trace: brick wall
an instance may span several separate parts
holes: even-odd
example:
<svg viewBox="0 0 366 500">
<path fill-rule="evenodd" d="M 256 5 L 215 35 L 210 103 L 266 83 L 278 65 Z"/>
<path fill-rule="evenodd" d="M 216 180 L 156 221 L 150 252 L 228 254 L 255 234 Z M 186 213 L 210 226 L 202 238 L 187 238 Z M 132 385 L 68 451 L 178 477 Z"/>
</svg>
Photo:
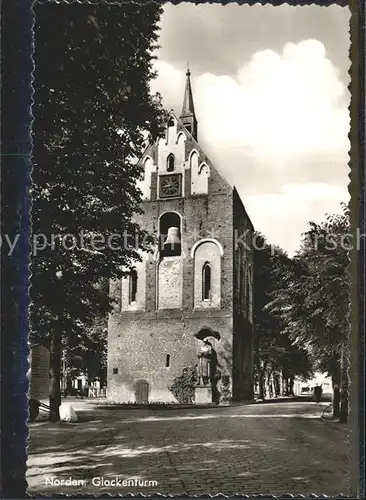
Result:
<svg viewBox="0 0 366 500">
<path fill-rule="evenodd" d="M 253 400 L 253 360 L 254 338 L 252 312 L 249 307 L 249 301 L 248 292 L 252 294 L 253 284 L 249 279 L 248 269 L 250 265 L 253 271 L 253 259 L 254 255 L 253 244 L 253 239 L 254 229 L 240 198 L 236 190 L 234 190 L 233 195 L 234 261 L 233 275 L 234 285 L 234 307 L 233 324 L 234 322 L 233 341 L 234 346 L 233 353 L 233 370 L 234 374 L 233 395 L 236 400 Z"/>
<path fill-rule="evenodd" d="M 143 214 L 137 215 L 134 220 L 144 229 L 158 236 L 159 218 L 164 212 L 175 211 L 181 215 L 182 256 L 169 262 L 170 258 L 162 260 L 159 277 L 157 260 L 151 259 L 145 263 L 145 306 L 139 310 L 121 311 L 117 303 L 114 313 L 109 317 L 108 338 L 108 397 L 115 401 L 135 401 L 136 382 L 146 380 L 149 384 L 149 401 L 171 401 L 175 399 L 168 389 L 175 376 L 181 374 L 184 367 L 196 363 L 198 349 L 201 344 L 195 336 L 202 328 L 209 328 L 220 333 L 222 339 L 215 344 L 221 372 L 235 379 L 233 386 L 234 396 L 239 399 L 249 395 L 252 381 L 250 367 L 252 335 L 248 320 L 243 311 L 243 305 L 238 308 L 239 284 L 237 277 L 239 267 L 243 265 L 244 259 L 251 260 L 251 253 L 242 257 L 234 250 L 234 229 L 252 226 L 237 195 L 214 167 L 193 138 L 187 132 L 185 140 L 179 138 L 179 152 L 177 156 L 184 167 L 184 198 L 157 200 L 157 180 L 159 172 L 151 173 L 151 200 L 142 202 Z M 191 253 L 195 243 L 205 238 L 217 240 L 222 247 L 223 255 L 212 257 L 219 258 L 221 272 L 212 274 L 213 290 L 219 290 L 219 300 L 209 308 L 195 308 L 195 287 L 201 291 L 197 278 L 198 270 Z M 198 166 L 204 161 L 208 166 L 209 175 L 207 184 L 208 194 L 192 194 L 192 182 L 197 183 L 196 177 L 191 175 L 188 158 L 193 148 L 198 152 Z M 147 152 L 156 164 L 163 168 L 170 149 L 160 146 L 165 159 L 160 161 L 158 148 L 148 148 Z M 117 297 L 121 290 L 119 282 L 111 284 L 111 294 Z M 180 155 L 183 143 L 185 148 L 184 162 Z M 169 353 L 171 366 L 166 367 L 166 357 Z M 178 121 L 176 134 L 183 129 Z M 200 254 L 200 265 L 206 259 Z M 173 148 L 174 141 L 168 140 Z M 155 308 L 159 301 L 159 309 Z"/>
<path fill-rule="evenodd" d="M 146 379 L 149 383 L 149 400 L 164 402 L 175 401 L 169 387 L 175 377 L 181 374 L 184 367 L 195 364 L 201 342 L 195 338 L 195 334 L 207 327 L 220 332 L 222 339 L 216 344 L 216 348 L 223 373 L 231 374 L 232 330 L 232 317 L 217 313 L 211 316 L 194 314 L 182 315 L 182 311 L 172 310 L 165 310 L 163 314 L 150 314 L 126 313 L 123 317 L 119 315 L 110 316 L 109 325 L 108 373 L 108 398 L 117 402 L 135 401 L 136 381 Z M 170 354 L 170 366 L 166 367 L 166 354 Z M 118 373 L 114 373 L 114 369 L 118 369 Z"/>
<path fill-rule="evenodd" d="M 176 257 L 167 257 L 163 259 L 158 264 L 158 309 L 168 309 L 181 308 L 182 304 L 182 282 L 183 260 L 180 256 Z"/>
<path fill-rule="evenodd" d="M 167 288 L 162 292 L 161 280 L 166 276 L 167 268 L 159 279 L 157 274 L 158 262 L 152 259 L 146 263 L 146 299 L 144 311 L 128 311 L 120 313 L 117 306 L 109 321 L 108 370 L 108 397 L 114 401 L 135 401 L 135 389 L 137 380 L 147 380 L 150 385 L 150 393 L 149 397 L 151 401 L 172 401 L 173 397 L 168 388 L 175 376 L 180 375 L 184 367 L 196 362 L 197 351 L 200 343 L 194 336 L 203 328 L 207 327 L 219 332 L 222 338 L 216 347 L 222 372 L 232 376 L 233 289 L 233 233 L 231 200 L 227 193 L 218 193 L 207 196 L 203 195 L 181 199 L 142 203 L 144 214 L 137 217 L 137 222 L 149 231 L 157 231 L 159 215 L 166 211 L 178 211 L 182 216 L 182 232 L 183 254 L 182 259 L 176 258 L 181 264 L 182 286 L 175 289 Z M 221 269 L 220 284 L 221 292 L 219 309 L 215 308 L 202 311 L 194 309 L 194 261 L 191 254 L 192 247 L 199 239 L 212 236 L 211 231 L 222 246 L 225 255 L 219 256 Z M 119 283 L 112 283 L 111 294 L 118 294 Z M 158 305 L 172 308 L 156 310 L 158 289 L 160 296 Z M 171 356 L 171 365 L 168 369 L 165 365 L 167 353 Z M 161 266 L 169 268 L 169 258 L 162 261 Z M 178 310 L 174 308 L 180 299 L 182 304 Z M 214 187 L 218 181 L 217 177 L 211 178 Z M 118 373 L 113 375 L 113 368 L 118 368 Z M 160 287 L 155 286 L 160 280 Z M 176 275 L 177 287 L 179 279 Z"/>
</svg>

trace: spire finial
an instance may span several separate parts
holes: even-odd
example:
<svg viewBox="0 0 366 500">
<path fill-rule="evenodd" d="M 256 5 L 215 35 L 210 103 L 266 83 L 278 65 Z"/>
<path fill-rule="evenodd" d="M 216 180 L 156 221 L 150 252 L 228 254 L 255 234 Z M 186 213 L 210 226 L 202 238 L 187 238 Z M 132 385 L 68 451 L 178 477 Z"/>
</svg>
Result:
<svg viewBox="0 0 366 500">
<path fill-rule="evenodd" d="M 191 84 L 190 75 L 189 63 L 187 61 L 186 82 L 183 102 L 182 111 L 180 117 L 183 124 L 197 141 L 197 122 L 195 114 Z"/>
<path fill-rule="evenodd" d="M 191 85 L 190 77 L 191 73 L 189 68 L 189 64 L 187 61 L 186 79 L 186 83 L 184 97 L 183 106 L 181 116 L 191 115 L 195 115 L 193 100 Z"/>
</svg>

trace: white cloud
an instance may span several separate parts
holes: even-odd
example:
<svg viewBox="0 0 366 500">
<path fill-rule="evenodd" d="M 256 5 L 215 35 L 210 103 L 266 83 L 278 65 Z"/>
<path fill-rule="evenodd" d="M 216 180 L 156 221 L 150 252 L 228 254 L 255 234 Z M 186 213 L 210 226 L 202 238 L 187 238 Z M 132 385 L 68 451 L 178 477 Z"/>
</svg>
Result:
<svg viewBox="0 0 366 500">
<path fill-rule="evenodd" d="M 278 154 L 288 155 L 303 152 L 338 150 L 347 151 L 349 146 L 347 136 L 349 127 L 348 94 L 338 75 L 338 71 L 327 57 L 323 44 L 315 40 L 306 40 L 297 44 L 289 43 L 283 48 L 282 55 L 270 50 L 266 50 L 255 53 L 249 61 L 240 67 L 235 78 L 210 74 L 197 75 L 193 80 L 194 95 L 202 132 L 206 141 L 243 149 L 259 155 Z M 160 90 L 170 107 L 179 108 L 184 86 L 184 73 L 175 69 L 167 63 L 158 60 L 157 67 L 161 77 L 153 84 L 154 90 Z"/>
<path fill-rule="evenodd" d="M 178 113 L 180 109 L 179 106 L 181 106 L 183 101 L 183 95 L 185 83 L 185 79 L 184 72 L 176 69 L 171 65 L 161 60 L 155 60 L 155 68 L 158 72 L 158 76 L 151 84 L 151 90 L 153 93 L 158 92 L 162 95 L 164 107 L 168 110 L 172 108 Z"/>
<path fill-rule="evenodd" d="M 199 123 L 199 139 L 209 157 L 218 162 L 219 171 L 226 173 L 228 180 L 233 178 L 251 216 L 254 226 L 264 232 L 268 237 L 283 235 L 273 240 L 291 251 L 298 245 L 301 231 L 305 230 L 308 220 L 323 218 L 326 212 L 338 211 L 339 203 L 347 200 L 348 169 L 349 93 L 337 74 L 338 70 L 327 56 L 324 45 L 316 40 L 305 40 L 297 44 L 287 43 L 280 54 L 270 49 L 254 53 L 249 60 L 241 64 L 235 76 L 207 74 L 192 75 L 192 83 L 197 116 Z M 159 76 L 152 86 L 152 91 L 160 91 L 163 96 L 165 107 L 180 112 L 185 80 L 184 72 L 161 60 L 156 61 Z"/>
<path fill-rule="evenodd" d="M 284 248 L 291 254 L 295 251 L 299 244 L 301 234 L 309 228 L 308 221 L 320 222 L 325 219 L 325 213 L 341 213 L 341 201 L 347 202 L 349 198 L 347 186 L 333 186 L 322 183 L 310 183 L 308 184 L 286 184 L 277 192 L 248 196 L 244 200 L 248 212 L 255 224 L 256 229 L 264 234 L 270 243 L 277 244 Z"/>
<path fill-rule="evenodd" d="M 239 69 L 236 79 L 208 74 L 203 75 L 197 78 L 195 95 L 200 105 L 201 122 L 205 132 L 205 138 L 209 141 L 225 142 L 231 146 L 254 150 L 258 154 L 285 154 L 315 151 L 348 150 L 347 136 L 349 123 L 345 89 L 338 77 L 337 70 L 326 56 L 324 46 L 319 42 L 312 39 L 295 44 L 290 43 L 285 46 L 282 55 L 268 49 L 254 54 L 249 62 L 245 64 Z"/>
<path fill-rule="evenodd" d="M 338 186 L 334 186 L 323 183 L 297 184 L 292 183 L 290 184 L 286 184 L 282 186 L 282 191 L 286 197 L 291 198 L 298 201 L 315 201 L 321 199 L 327 199 L 338 200 L 348 195 L 347 187 Z"/>
</svg>

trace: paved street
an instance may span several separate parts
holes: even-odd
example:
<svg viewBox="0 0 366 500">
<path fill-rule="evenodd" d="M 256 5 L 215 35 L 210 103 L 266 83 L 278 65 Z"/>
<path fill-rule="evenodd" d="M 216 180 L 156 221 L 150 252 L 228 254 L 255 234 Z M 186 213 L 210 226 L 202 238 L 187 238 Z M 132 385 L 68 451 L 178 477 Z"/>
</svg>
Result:
<svg viewBox="0 0 366 500">
<path fill-rule="evenodd" d="M 340 424 L 319 419 L 320 415 L 327 403 L 318 406 L 311 402 L 283 402 L 202 409 L 99 409 L 94 411 L 94 420 L 72 424 L 53 424 L 46 422 L 31 423 L 27 480 L 30 494 L 79 493 L 99 495 L 105 493 L 117 494 L 138 493 L 148 494 L 163 493 L 196 495 L 205 493 L 244 494 L 325 494 L 329 495 L 348 494 L 348 428 Z M 139 482 L 136 486 L 108 485 L 108 480 L 117 479 L 121 481 L 136 478 L 140 481 L 157 481 L 157 485 Z M 59 481 L 71 478 L 82 482 L 77 486 L 61 486 Z"/>
</svg>

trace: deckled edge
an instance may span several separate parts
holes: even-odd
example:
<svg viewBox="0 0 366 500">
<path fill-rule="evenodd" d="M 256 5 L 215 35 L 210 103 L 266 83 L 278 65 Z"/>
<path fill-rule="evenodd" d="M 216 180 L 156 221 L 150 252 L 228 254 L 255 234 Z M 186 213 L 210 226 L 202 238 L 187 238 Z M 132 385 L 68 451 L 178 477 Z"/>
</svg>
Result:
<svg viewBox="0 0 366 500">
<path fill-rule="evenodd" d="M 169 0 L 34 0 L 37 4 L 56 3 L 65 3 L 72 4 L 76 3 L 83 4 L 88 3 L 92 5 L 104 3 L 111 5 L 121 5 L 127 3 L 133 3 L 145 5 L 145 4 L 154 3 L 162 5 L 169 3 L 176 5 L 183 3 L 190 3 L 198 5 L 207 3 L 212 4 L 216 4 L 225 6 L 229 4 L 245 5 L 252 6 L 259 4 L 262 5 L 271 5 L 275 7 L 287 4 L 291 6 L 306 6 L 313 5 L 321 7 L 328 7 L 333 5 L 337 5 L 341 7 L 345 7 L 349 6 L 349 3 L 356 3 L 358 0 L 340 0 L 336 1 L 332 0 L 315 0 L 311 1 L 301 0 L 284 1 L 286 0 L 259 1 L 221 0 Z"/>
<path fill-rule="evenodd" d="M 221 493 L 210 494 L 208 493 L 202 493 L 198 495 L 180 494 L 165 494 L 157 493 L 147 494 L 139 493 L 135 494 L 131 493 L 123 494 L 113 494 L 101 492 L 99 495 L 77 493 L 79 494 L 55 493 L 48 496 L 41 493 L 37 493 L 27 494 L 31 498 L 35 498 L 39 499 L 44 498 L 93 498 L 174 498 L 180 499 L 221 498 L 259 499 L 273 499 L 277 500 L 302 499 L 325 499 L 354 500 L 351 497 L 341 494 L 333 496 L 328 496 L 324 494 L 318 494 L 312 493 L 308 495 L 296 494 L 284 494 L 276 496 L 274 495 L 262 493 L 249 495 L 250 494 L 233 493 L 228 495 Z"/>
<path fill-rule="evenodd" d="M 359 78 L 359 64 L 353 64 L 352 55 L 356 60 L 359 39 L 354 40 L 352 27 L 355 26 L 356 36 L 360 37 L 360 31 L 358 27 L 359 14 L 357 0 L 341 0 L 335 1 L 327 0 L 308 1 L 304 0 L 282 1 L 260 1 L 208 0 L 204 1 L 196 0 L 172 0 L 168 1 L 162 0 L 127 0 L 123 1 L 109 0 L 34 0 L 34 3 L 42 4 L 51 3 L 66 3 L 70 4 L 79 3 L 119 5 L 126 3 L 146 4 L 151 3 L 164 4 L 169 3 L 177 5 L 185 1 L 196 5 L 209 3 L 225 5 L 232 4 L 253 6 L 257 4 L 279 6 L 286 4 L 293 6 L 304 6 L 315 5 L 323 7 L 334 5 L 342 7 L 349 7 L 351 11 L 350 28 L 349 32 L 351 37 L 349 53 L 350 65 L 349 73 L 351 77 L 349 87 L 351 98 L 349 109 L 351 117 L 351 129 L 349 135 L 350 140 L 355 136 L 359 139 L 352 124 L 356 121 L 357 126 L 359 95 L 352 95 L 352 91 L 356 85 L 352 78 L 354 72 Z M 264 494 L 255 495 L 244 495 L 240 493 L 235 493 L 228 495 L 222 493 L 210 494 L 203 494 L 191 496 L 187 494 L 177 495 L 170 494 L 166 495 L 158 493 L 149 495 L 129 493 L 125 495 L 120 494 L 116 495 L 105 493 L 101 495 L 87 495 L 91 498 L 145 498 L 260 498 L 287 499 L 298 498 L 304 499 L 309 498 L 319 499 L 342 498 L 351 498 L 343 495 L 330 496 L 322 494 L 296 495 L 290 493 L 276 496 Z M 358 300 L 358 290 L 357 267 L 357 252 L 354 248 L 348 269 L 351 277 L 351 295 L 350 299 L 351 311 L 349 315 L 350 337 L 355 337 L 356 351 L 351 346 L 348 350 L 348 362 L 352 352 L 358 357 L 358 336 L 359 326 L 358 317 L 359 307 L 352 307 L 352 303 L 357 304 Z M 358 201 L 360 184 L 352 179 L 359 174 L 358 162 L 354 157 L 356 147 L 351 146 L 349 153 L 350 159 L 349 165 L 350 169 L 348 190 L 351 196 L 349 207 L 355 214 L 360 215 L 359 207 L 356 202 Z M 358 430 L 358 418 L 359 412 L 351 411 L 351 398 L 355 399 L 358 410 L 358 398 L 349 397 L 350 423 L 352 414 L 356 413 L 357 423 Z M 32 34 L 32 47 L 34 56 L 34 33 L 35 15 L 33 5 L 31 9 L 33 15 Z M 34 103 L 33 97 L 34 93 L 33 81 L 34 61 L 32 55 L 33 68 L 31 76 L 31 102 Z M 56 495 L 47 496 L 37 493 L 31 494 L 27 492 L 27 496 L 41 498 L 51 498 Z M 81 493 L 76 495 L 61 493 L 56 496 L 86 498 Z M 352 219 L 352 232 L 359 227 L 357 216 Z M 358 498 L 358 487 L 355 495 L 354 486 L 350 484 L 350 492 L 352 498 Z M 349 483 L 355 483 L 352 475 L 354 467 L 351 467 L 352 472 L 349 472 Z M 349 438 L 351 443 L 352 434 L 358 437 L 358 432 L 351 433 L 351 425 L 349 425 Z M 349 387 L 352 387 L 350 372 L 350 362 L 348 365 Z M 30 110 L 31 126 L 34 118 Z M 30 132 L 30 143 L 33 147 L 32 137 Z M 31 264 L 29 264 L 29 270 L 31 278 Z M 355 475 L 359 478 L 359 469 Z M 349 462 L 351 461 L 350 453 L 348 453 Z M 357 448 L 358 441 L 353 444 Z M 28 444 L 28 435 L 25 440 Z M 353 382 L 355 377 L 353 369 Z M 31 197 L 29 209 L 31 209 Z M 355 196 L 351 195 L 355 191 Z"/>
<path fill-rule="evenodd" d="M 364 324 L 364 316 L 362 322 L 362 310 L 365 306 L 364 286 L 365 272 L 362 268 L 362 259 L 364 259 L 365 241 L 361 236 L 365 231 L 365 221 L 361 206 L 364 201 L 364 151 L 361 144 L 364 139 L 364 96 L 361 91 L 364 86 L 364 64 L 365 52 L 362 19 L 365 14 L 362 10 L 363 5 L 355 0 L 350 0 L 351 15 L 350 24 L 351 42 L 349 56 L 351 63 L 349 71 L 351 79 L 348 87 L 351 95 L 350 112 L 350 166 L 348 191 L 350 195 L 349 207 L 351 216 L 351 233 L 353 237 L 353 248 L 350 254 L 350 262 L 348 268 L 350 283 L 350 311 L 349 315 L 350 329 L 350 338 L 348 354 L 349 406 L 349 451 L 348 455 L 349 463 L 349 484 L 351 497 L 363 498 L 365 492 L 362 466 L 364 449 L 364 433 L 361 428 L 364 416 Z"/>
<path fill-rule="evenodd" d="M 35 27 L 35 20 L 34 1 L 30 5 L 31 21 L 30 29 L 31 33 L 31 50 L 30 57 L 32 65 L 32 68 L 30 76 L 30 86 L 29 133 L 30 154 L 29 167 L 29 181 L 31 188 L 33 184 L 32 174 L 33 170 L 33 148 L 34 144 L 33 139 L 33 127 L 34 117 L 33 113 L 34 97 L 35 92 L 33 84 L 34 80 L 35 62 L 34 58 L 35 54 L 35 35 L 34 31 Z M 30 295 L 32 272 L 32 250 L 31 240 L 33 231 L 32 214 L 33 200 L 31 192 L 28 192 L 29 227 L 29 243 L 28 266 L 28 337 L 27 335 L 28 346 L 30 346 L 30 312 L 32 304 Z M 27 432 L 25 436 L 25 444 L 27 461 L 25 468 L 25 492 L 28 496 L 28 484 L 27 480 L 28 460 L 29 439 L 30 435 L 29 430 L 29 406 L 28 404 L 27 413 L 28 418 L 26 424 L 27 428 Z M 28 385 L 27 402 L 29 401 L 30 380 L 28 375 L 30 367 L 29 357 L 30 351 L 30 347 L 28 347 L 27 370 Z"/>
<path fill-rule="evenodd" d="M 32 70 L 33 60 L 30 48 L 33 34 L 31 24 L 31 0 L 1 2 L 2 39 L 8 43 L 2 44 L 3 100 L 7 103 L 2 108 L 2 117 L 11 110 L 12 114 L 3 119 L 2 147 L 4 152 L 1 163 L 5 165 L 1 181 L 7 180 L 2 184 L 3 208 L 2 230 L 9 231 L 10 235 L 16 236 L 14 251 L 2 260 L 7 271 L 1 278 L 2 297 L 7 307 L 2 316 L 2 363 L 1 403 L 6 405 L 2 411 L 2 444 L 6 445 L 2 456 L 1 479 L 1 496 L 20 497 L 24 492 L 26 484 L 25 476 L 26 460 L 26 442 L 28 431 L 27 423 L 28 357 L 29 350 L 27 341 L 28 325 L 28 308 L 29 292 L 28 287 L 30 210 L 28 192 L 30 184 L 30 131 L 31 127 L 30 108 L 31 97 L 30 74 Z M 12 68 L 8 67 L 11 54 Z"/>
<path fill-rule="evenodd" d="M 351 449 L 352 445 L 352 440 L 357 434 L 352 431 L 350 423 L 353 415 L 351 402 L 353 398 L 352 391 L 356 386 L 354 382 L 351 378 L 351 372 L 350 363 L 352 348 L 352 333 L 354 330 L 353 320 L 352 322 L 354 306 L 352 306 L 353 289 L 353 270 L 355 258 L 354 253 L 354 249 L 348 252 L 349 263 L 346 272 L 350 283 L 349 296 L 349 307 L 347 316 L 348 322 L 348 340 L 346 349 L 343 353 L 347 360 L 347 374 L 348 382 L 347 386 L 348 394 L 348 416 L 347 420 L 348 430 L 348 441 L 347 456 L 349 465 L 347 474 L 348 480 L 348 487 L 349 493 L 351 493 L 352 473 L 353 466 Z M 351 17 L 349 23 L 350 49 L 349 47 L 348 58 L 350 62 L 350 66 L 348 72 L 350 79 L 348 90 L 350 94 L 349 112 L 350 124 L 350 128 L 348 136 L 350 144 L 349 154 L 349 160 L 348 164 L 349 168 L 348 178 L 349 178 L 348 190 L 350 197 L 348 205 L 350 212 L 350 222 L 351 232 L 353 234 L 355 218 L 357 221 L 357 216 L 353 206 L 354 197 L 352 194 L 354 184 L 353 180 L 354 172 L 352 169 L 353 164 L 352 157 L 355 149 L 352 145 L 352 138 L 354 131 L 354 117 L 351 112 L 354 108 L 354 103 L 358 100 L 352 95 L 352 91 L 354 84 L 352 77 L 353 73 L 357 69 L 352 58 L 355 48 L 355 42 L 353 34 L 353 27 L 356 13 L 351 10 Z M 359 364 L 355 361 L 354 367 Z"/>
</svg>

